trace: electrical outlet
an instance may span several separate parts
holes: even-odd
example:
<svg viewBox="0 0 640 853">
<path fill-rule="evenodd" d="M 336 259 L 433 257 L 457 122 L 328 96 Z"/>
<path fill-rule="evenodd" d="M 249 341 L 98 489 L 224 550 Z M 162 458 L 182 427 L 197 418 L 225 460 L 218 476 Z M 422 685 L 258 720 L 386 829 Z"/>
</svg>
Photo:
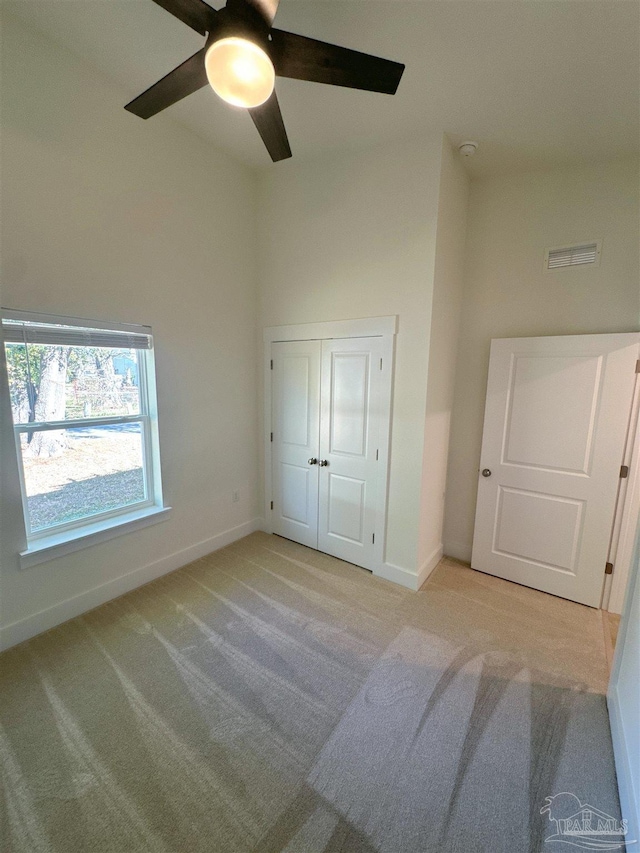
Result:
<svg viewBox="0 0 640 853">
<path fill-rule="evenodd" d="M 239 502 L 240 498 L 240 496 L 239 491 L 235 490 L 234 490 L 232 494 L 232 502 Z"/>
</svg>

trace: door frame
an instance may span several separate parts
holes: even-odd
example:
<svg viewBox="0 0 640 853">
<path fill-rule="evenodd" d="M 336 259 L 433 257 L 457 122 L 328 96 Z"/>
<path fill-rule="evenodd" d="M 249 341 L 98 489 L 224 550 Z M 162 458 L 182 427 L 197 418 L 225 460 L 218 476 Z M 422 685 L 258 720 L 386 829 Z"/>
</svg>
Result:
<svg viewBox="0 0 640 853">
<path fill-rule="evenodd" d="M 271 449 L 272 407 L 271 344 L 278 342 L 378 337 L 382 339 L 383 357 L 391 367 L 388 371 L 383 371 L 379 398 L 386 406 L 390 417 L 382 420 L 379 441 L 381 470 L 387 474 L 378 478 L 376 500 L 376 537 L 373 562 L 369 567 L 376 575 L 380 574 L 385 561 L 390 447 L 394 373 L 395 341 L 398 325 L 398 315 L 364 318 L 267 327 L 263 328 L 263 345 L 264 397 L 263 401 L 264 423 L 263 433 L 264 449 L 264 531 L 272 534 L 271 512 L 272 488 L 272 453 Z"/>
<path fill-rule="evenodd" d="M 635 538 L 640 512 L 640 373 L 637 373 L 629 427 L 629 432 L 622 462 L 629 467 L 628 478 L 620 480 L 620 490 L 614 523 L 609 559 L 614 565 L 613 575 L 606 577 L 601 606 L 603 610 L 619 614 L 623 612 L 627 587 L 633 559 Z"/>
</svg>

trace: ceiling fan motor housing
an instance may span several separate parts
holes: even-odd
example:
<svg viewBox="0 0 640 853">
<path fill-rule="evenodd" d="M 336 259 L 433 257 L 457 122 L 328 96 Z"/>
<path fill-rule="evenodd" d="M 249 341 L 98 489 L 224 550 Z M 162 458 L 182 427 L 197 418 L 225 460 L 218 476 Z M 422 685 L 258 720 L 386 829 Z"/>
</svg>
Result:
<svg viewBox="0 0 640 853">
<path fill-rule="evenodd" d="M 225 38 L 233 37 L 244 38 L 253 42 L 268 53 L 270 41 L 269 37 L 270 25 L 258 14 L 252 8 L 247 6 L 245 10 L 236 9 L 229 4 L 217 13 L 216 26 L 207 34 L 206 49 L 215 42 Z"/>
</svg>

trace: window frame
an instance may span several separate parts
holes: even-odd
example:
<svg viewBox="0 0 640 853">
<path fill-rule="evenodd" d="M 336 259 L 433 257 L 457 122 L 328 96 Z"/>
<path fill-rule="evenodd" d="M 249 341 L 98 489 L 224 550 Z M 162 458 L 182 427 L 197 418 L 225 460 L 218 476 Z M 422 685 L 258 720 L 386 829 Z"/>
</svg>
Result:
<svg viewBox="0 0 640 853">
<path fill-rule="evenodd" d="M 21 553 L 21 558 L 37 552 L 63 547 L 66 552 L 70 543 L 80 543 L 75 547 L 84 547 L 83 539 L 94 539 L 101 533 L 122 526 L 139 526 L 142 520 L 156 521 L 153 516 L 170 509 L 163 504 L 161 477 L 153 334 L 150 327 L 118 323 L 112 323 L 5 309 L 0 309 L 2 320 L 68 326 L 112 332 L 122 332 L 149 336 L 150 348 L 137 350 L 139 413 L 129 415 L 94 417 L 16 424 L 11 411 L 27 549 Z M 34 531 L 31 525 L 21 440 L 22 434 L 35 431 L 63 430 L 81 427 L 97 427 L 128 423 L 139 423 L 142 449 L 143 477 L 145 496 L 143 500 L 53 525 Z M 18 343 L 5 341 L 3 333 L 3 345 Z"/>
</svg>

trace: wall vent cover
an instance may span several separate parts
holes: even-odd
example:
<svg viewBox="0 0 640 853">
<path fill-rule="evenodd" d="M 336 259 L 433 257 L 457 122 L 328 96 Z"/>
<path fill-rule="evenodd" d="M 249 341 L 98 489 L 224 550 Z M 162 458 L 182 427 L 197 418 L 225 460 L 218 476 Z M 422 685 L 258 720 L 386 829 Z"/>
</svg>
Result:
<svg viewBox="0 0 640 853">
<path fill-rule="evenodd" d="M 600 259 L 601 241 L 594 241 L 587 243 L 583 243 L 573 246 L 549 249 L 545 249 L 545 270 L 551 270 L 588 264 L 598 264 Z"/>
</svg>

